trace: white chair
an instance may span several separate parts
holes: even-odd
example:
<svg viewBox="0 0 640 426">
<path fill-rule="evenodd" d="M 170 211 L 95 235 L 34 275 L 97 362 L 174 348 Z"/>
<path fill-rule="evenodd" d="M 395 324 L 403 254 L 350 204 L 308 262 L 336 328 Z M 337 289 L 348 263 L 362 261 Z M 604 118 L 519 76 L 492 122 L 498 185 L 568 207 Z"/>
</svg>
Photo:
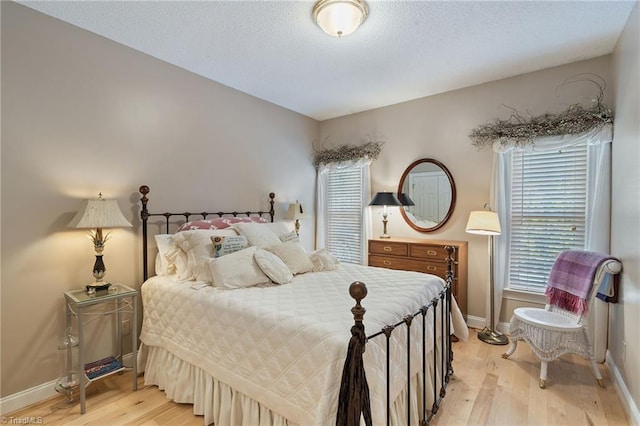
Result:
<svg viewBox="0 0 640 426">
<path fill-rule="evenodd" d="M 527 342 L 536 356 L 540 359 L 541 363 L 539 385 L 543 390 L 546 386 L 547 378 L 547 363 L 567 353 L 576 353 L 589 360 L 598 385 L 604 387 L 601 374 L 597 368 L 587 330 L 588 311 L 582 315 L 578 315 L 554 305 L 547 304 L 544 309 L 524 307 L 515 309 L 510 322 L 510 330 L 511 344 L 507 352 L 501 356 L 506 359 L 513 354 L 517 347 L 518 340 L 523 340 Z M 616 259 L 608 259 L 599 266 L 589 292 L 588 300 L 592 302 L 606 273 L 614 275 L 619 273 L 623 267 Z"/>
</svg>

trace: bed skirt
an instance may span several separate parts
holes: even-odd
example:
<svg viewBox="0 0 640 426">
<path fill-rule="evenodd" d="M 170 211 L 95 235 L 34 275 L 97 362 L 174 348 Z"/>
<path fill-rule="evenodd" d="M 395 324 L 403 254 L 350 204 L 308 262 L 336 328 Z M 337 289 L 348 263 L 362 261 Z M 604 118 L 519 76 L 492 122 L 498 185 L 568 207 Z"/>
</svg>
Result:
<svg viewBox="0 0 640 426">
<path fill-rule="evenodd" d="M 179 358 L 161 347 L 152 347 L 141 344 L 138 371 L 144 371 L 144 385 L 154 385 L 163 390 L 168 398 L 178 403 L 192 403 L 194 415 L 204 416 L 204 425 L 231 426 L 298 426 L 260 403 L 212 377 L 206 371 Z M 390 425 L 406 425 L 407 409 L 407 392 L 405 388 L 400 394 L 390 408 Z M 422 375 L 418 374 L 411 379 L 411 408 L 412 418 L 419 418 L 419 413 L 422 413 L 422 396 L 423 384 Z M 433 378 L 428 376 L 426 383 L 428 388 L 426 398 L 427 408 L 433 405 Z M 372 410 L 387 410 L 384 406 L 376 405 L 372 399 Z M 433 365 L 432 352 L 427 359 L 427 366 Z M 441 375 L 437 373 L 437 382 L 440 383 Z M 432 376 L 432 370 L 428 368 L 428 374 Z M 329 422 L 335 425 L 335 417 Z"/>
</svg>

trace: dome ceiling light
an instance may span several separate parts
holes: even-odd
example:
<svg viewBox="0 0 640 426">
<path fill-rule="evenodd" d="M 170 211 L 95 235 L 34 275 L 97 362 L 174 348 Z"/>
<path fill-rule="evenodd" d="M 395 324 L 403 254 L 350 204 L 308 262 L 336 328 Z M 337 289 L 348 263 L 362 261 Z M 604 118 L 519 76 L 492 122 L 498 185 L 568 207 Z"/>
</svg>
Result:
<svg viewBox="0 0 640 426">
<path fill-rule="evenodd" d="M 352 33 L 363 23 L 367 16 L 368 10 L 365 2 L 360 0 L 320 0 L 314 5 L 313 12 L 313 17 L 319 27 L 328 34 L 336 37 L 340 37 L 348 35 Z"/>
</svg>

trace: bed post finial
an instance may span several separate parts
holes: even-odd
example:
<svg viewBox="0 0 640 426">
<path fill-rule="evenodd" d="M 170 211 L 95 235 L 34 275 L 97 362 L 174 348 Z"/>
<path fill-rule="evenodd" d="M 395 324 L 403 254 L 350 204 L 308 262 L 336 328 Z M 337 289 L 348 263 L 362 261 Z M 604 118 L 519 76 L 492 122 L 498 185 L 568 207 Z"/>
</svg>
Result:
<svg viewBox="0 0 640 426">
<path fill-rule="evenodd" d="M 141 199 L 142 207 L 140 214 L 142 222 L 143 242 L 143 279 L 145 282 L 148 278 L 148 266 L 147 262 L 148 258 L 147 225 L 147 221 L 149 217 L 149 213 L 147 207 L 148 200 L 147 195 L 150 191 L 149 187 L 147 185 L 143 185 L 139 187 L 139 191 L 142 195 Z"/>
<path fill-rule="evenodd" d="M 269 213 L 271 220 L 271 222 L 274 222 L 275 211 L 274 206 L 275 200 L 274 202 L 275 197 L 275 193 L 274 192 L 270 192 L 272 193 L 269 193 L 269 199 L 270 208 Z"/>
<path fill-rule="evenodd" d="M 349 289 L 349 293 L 352 298 L 356 300 L 356 304 L 351 310 L 354 316 L 355 323 L 362 323 L 363 319 L 366 309 L 362 307 L 360 303 L 367 295 L 368 291 L 365 283 L 359 281 L 355 281 L 350 285 Z"/>
<path fill-rule="evenodd" d="M 148 199 L 146 195 L 150 192 L 149 186 L 143 185 L 139 187 L 139 191 L 142 195 L 141 199 L 142 205 L 141 215 L 141 219 L 145 220 L 148 219 L 149 214 L 148 213 L 147 207 Z"/>
<path fill-rule="evenodd" d="M 452 283 L 453 279 L 453 265 L 455 261 L 454 257 L 453 259 L 453 254 L 455 250 L 456 249 L 452 246 L 448 245 L 444 247 L 447 254 L 446 260 L 447 264 L 446 276 L 445 279 L 450 282 Z"/>
</svg>

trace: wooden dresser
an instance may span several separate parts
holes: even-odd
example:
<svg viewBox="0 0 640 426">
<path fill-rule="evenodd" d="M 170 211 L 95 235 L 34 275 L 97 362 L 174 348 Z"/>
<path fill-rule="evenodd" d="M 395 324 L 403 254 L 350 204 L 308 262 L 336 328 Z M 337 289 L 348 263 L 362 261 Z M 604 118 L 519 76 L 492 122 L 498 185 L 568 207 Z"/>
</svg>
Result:
<svg viewBox="0 0 640 426">
<path fill-rule="evenodd" d="M 468 250 L 468 241 L 437 240 L 410 238 L 391 238 L 389 239 L 369 239 L 369 246 L 368 265 L 393 269 L 430 273 L 445 278 L 447 269 L 445 246 L 449 245 L 455 248 L 453 255 L 455 260 L 453 268 L 454 275 L 453 293 L 465 319 L 467 314 Z"/>
</svg>

